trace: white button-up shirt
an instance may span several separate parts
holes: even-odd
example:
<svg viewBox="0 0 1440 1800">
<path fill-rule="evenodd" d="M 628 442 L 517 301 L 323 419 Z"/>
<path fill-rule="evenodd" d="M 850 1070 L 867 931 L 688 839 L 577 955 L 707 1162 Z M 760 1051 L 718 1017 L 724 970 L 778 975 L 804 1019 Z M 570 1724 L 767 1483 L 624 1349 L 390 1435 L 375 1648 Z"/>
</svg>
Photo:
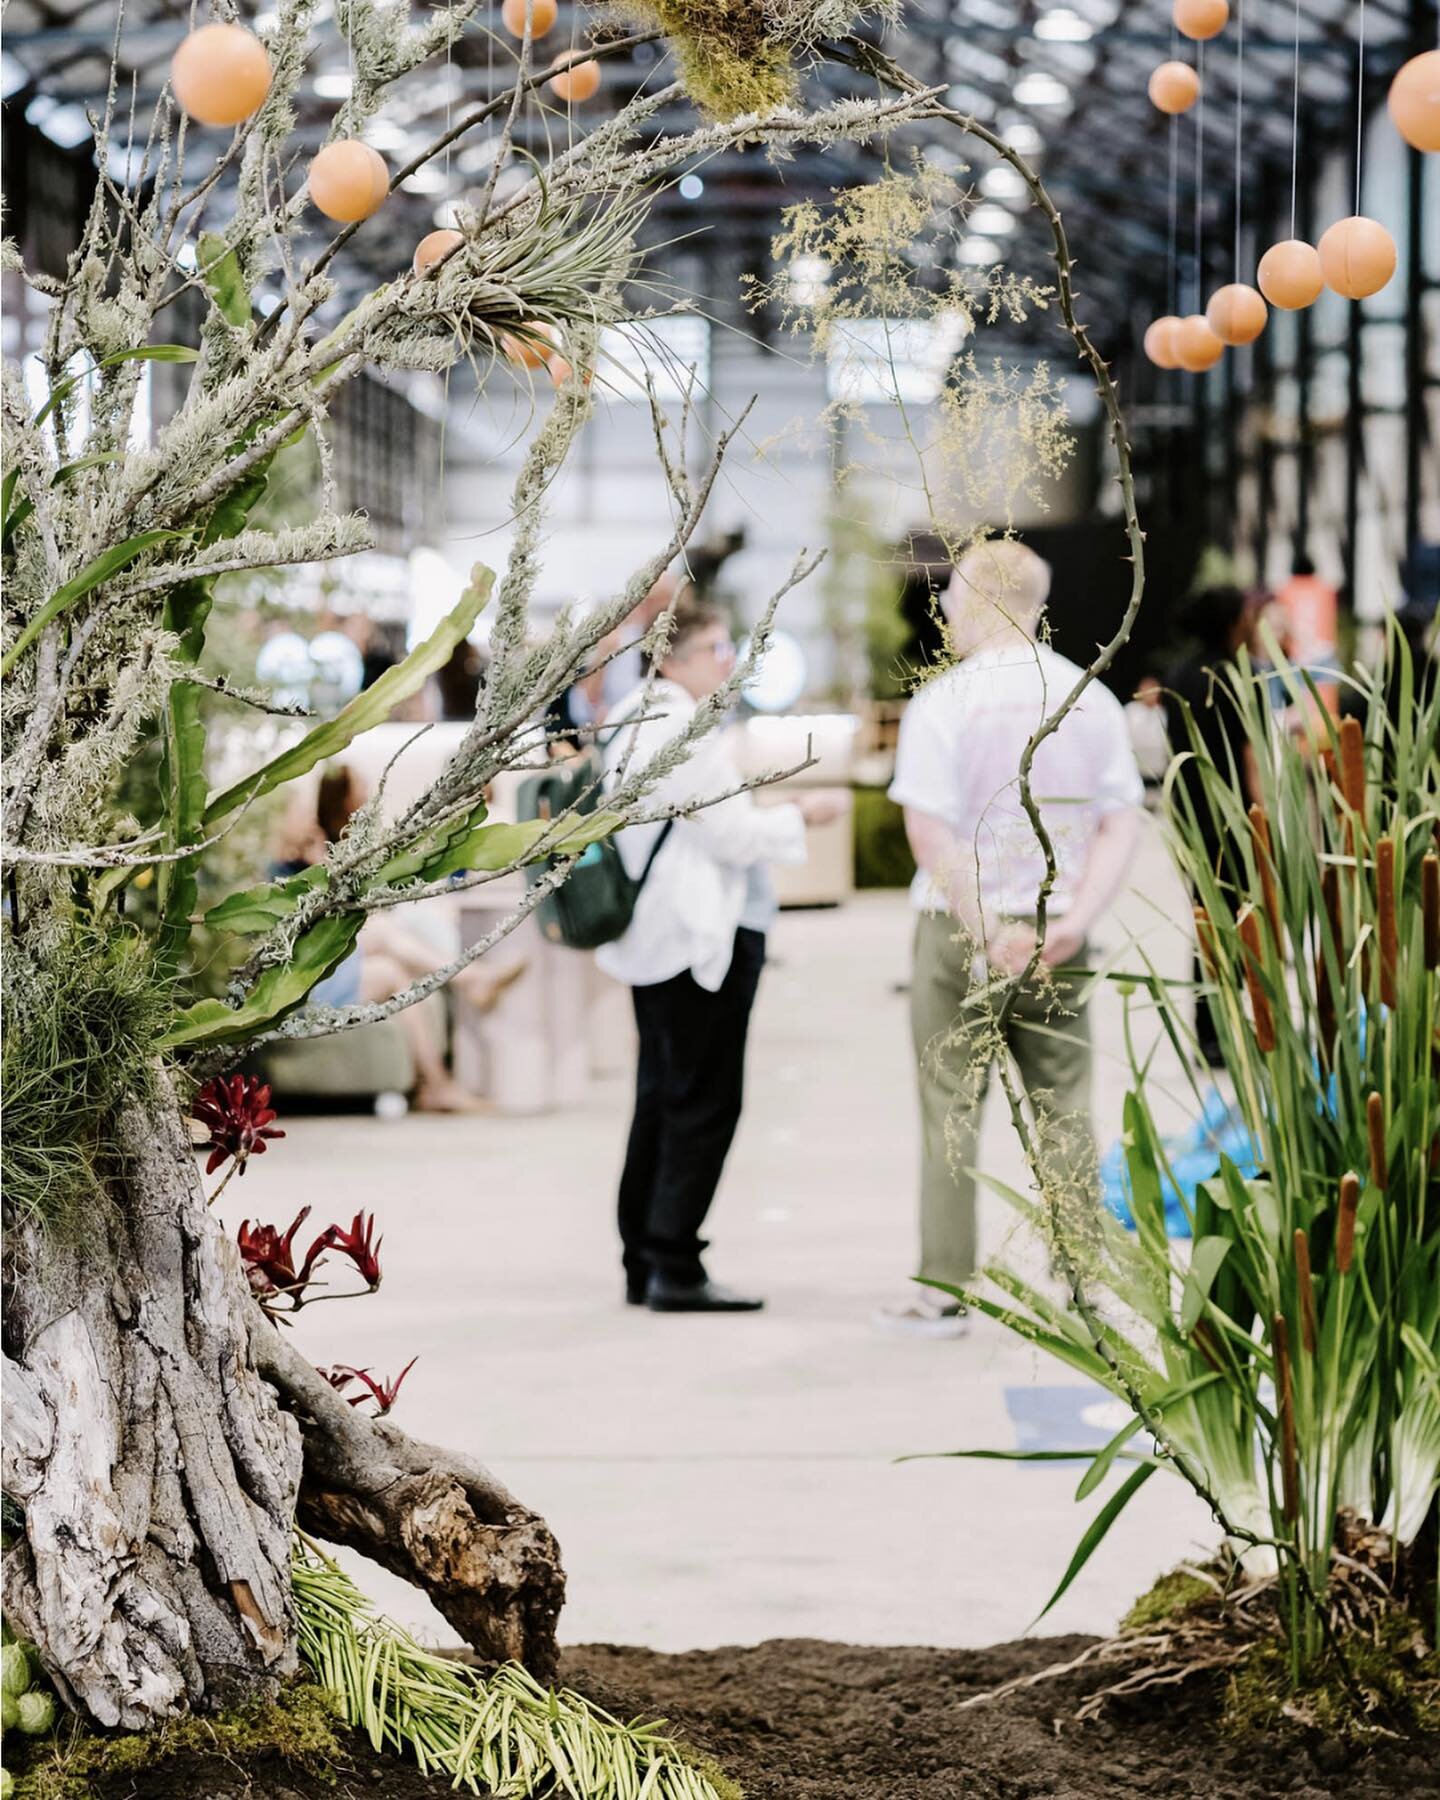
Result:
<svg viewBox="0 0 1440 1800">
<path fill-rule="evenodd" d="M 1019 802 L 1018 767 L 1024 746 L 1042 720 L 1069 692 L 1083 671 L 1043 644 L 1015 643 L 975 654 L 923 686 L 910 701 L 902 720 L 891 800 L 938 817 L 952 829 L 960 849 L 959 869 L 919 870 L 910 891 L 916 909 L 946 911 L 953 883 L 976 895 L 986 916 L 1032 916 L 1045 864 L 1035 833 Z M 1087 859 L 1098 823 L 1106 813 L 1142 804 L 1143 790 L 1122 706 L 1102 682 L 1090 684 L 1075 709 L 1036 750 L 1030 785 L 1055 848 L 1059 876 L 1048 907 L 1053 916 L 1067 910 Z"/>
<path fill-rule="evenodd" d="M 749 879 L 757 864 L 804 862 L 806 829 L 799 808 L 791 803 L 759 806 L 750 792 L 738 792 L 743 778 L 719 728 L 701 738 L 678 768 L 665 775 L 645 799 L 646 806 L 654 809 L 710 801 L 690 817 L 677 819 L 659 852 L 639 896 L 630 926 L 619 939 L 596 950 L 597 963 L 609 975 L 631 986 L 653 985 L 688 970 L 703 989 L 718 991 L 730 966 L 736 932 L 757 886 Z M 607 722 L 605 758 L 610 784 L 638 774 L 693 718 L 697 702 L 678 685 L 662 680 L 634 689 Z M 616 840 L 627 871 L 638 878 L 663 826 L 658 823 L 627 828 Z M 642 707 L 651 717 L 626 723 Z"/>
</svg>

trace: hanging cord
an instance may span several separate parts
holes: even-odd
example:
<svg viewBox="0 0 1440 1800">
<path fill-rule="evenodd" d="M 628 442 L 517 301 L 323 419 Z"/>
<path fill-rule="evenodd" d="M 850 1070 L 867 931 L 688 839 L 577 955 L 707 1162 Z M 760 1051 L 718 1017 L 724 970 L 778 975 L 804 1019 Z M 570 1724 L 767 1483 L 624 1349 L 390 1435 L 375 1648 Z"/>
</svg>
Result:
<svg viewBox="0 0 1440 1800">
<path fill-rule="evenodd" d="M 1358 215 L 1361 211 L 1361 181 L 1364 117 L 1364 71 L 1365 49 L 1365 0 L 1360 0 L 1358 27 L 1355 170 L 1355 197 L 1354 212 Z"/>
<path fill-rule="evenodd" d="M 1173 315 L 1177 312 L 1179 299 L 1177 265 L 1178 203 L 1179 116 L 1173 113 L 1170 117 L 1169 142 L 1167 273 L 1167 310 Z"/>
<path fill-rule="evenodd" d="M 1297 214 L 1298 128 L 1300 81 L 1300 43 L 1301 21 L 1300 0 L 1295 0 L 1294 13 L 1294 50 L 1293 73 L 1290 220 L 1290 236 L 1293 240 L 1296 236 Z"/>
<path fill-rule="evenodd" d="M 1203 311 L 1203 199 L 1205 112 L 1204 64 L 1205 46 L 1202 40 L 1197 47 L 1197 72 L 1200 82 L 1195 159 L 1194 242 L 1195 277 L 1195 311 Z"/>
<path fill-rule="evenodd" d="M 1238 39 L 1237 44 L 1237 88 L 1234 155 L 1235 171 L 1234 279 L 1238 284 L 1241 279 L 1241 266 L 1243 198 L 1242 142 L 1243 136 L 1245 17 L 1244 0 L 1237 0 Z"/>
</svg>

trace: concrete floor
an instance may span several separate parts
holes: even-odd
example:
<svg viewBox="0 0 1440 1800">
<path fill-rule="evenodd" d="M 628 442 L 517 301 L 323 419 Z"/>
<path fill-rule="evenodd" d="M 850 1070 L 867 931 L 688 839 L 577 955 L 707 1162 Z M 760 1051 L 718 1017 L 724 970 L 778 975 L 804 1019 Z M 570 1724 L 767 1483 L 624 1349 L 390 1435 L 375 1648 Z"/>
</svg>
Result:
<svg viewBox="0 0 1440 1800">
<path fill-rule="evenodd" d="M 1058 1580 L 1097 1502 L 1072 1502 L 1081 1466 L 895 1459 L 917 1451 L 1100 1444 L 1123 1416 L 1105 1396 L 983 1321 L 966 1342 L 894 1340 L 872 1329 L 871 1309 L 901 1288 L 910 1268 L 916 1138 L 904 996 L 909 920 L 902 895 L 862 895 L 840 910 L 783 915 L 755 1020 L 747 1113 L 713 1217 L 715 1275 L 768 1293 L 768 1312 L 741 1318 L 656 1317 L 621 1305 L 610 1213 L 630 1095 L 623 1077 L 608 1079 L 584 1108 L 538 1119 L 304 1118 L 224 1198 L 232 1227 L 242 1211 L 283 1224 L 308 1201 L 315 1225 L 373 1208 L 385 1235 L 384 1286 L 374 1297 L 304 1313 L 296 1337 L 317 1363 L 344 1361 L 391 1373 L 419 1353 L 396 1416 L 412 1432 L 474 1452 L 551 1521 L 565 1550 L 570 1589 L 561 1635 L 680 1649 L 798 1634 L 865 1642 L 968 1646 L 1021 1635 Z M 1127 1517 L 1045 1622 L 1044 1631 L 1106 1630 L 1159 1571 L 1215 1540 L 1209 1518 L 1177 1480 L 1161 1474 L 1141 1490 Z M 1137 931 L 1161 966 L 1181 967 L 1183 899 L 1153 841 L 1108 935 Z M 1097 1121 L 1103 1143 L 1115 1136 L 1123 1087 L 1117 1001 L 1099 999 Z M 356 1560 L 356 1574 L 390 1614 L 434 1642 L 454 1635 L 411 1588 Z M 1000 1177 L 1023 1185 L 1019 1153 L 992 1094 L 980 1161 Z M 982 1215 L 986 1254 L 1000 1251 L 1011 1216 L 991 1201 Z"/>
</svg>

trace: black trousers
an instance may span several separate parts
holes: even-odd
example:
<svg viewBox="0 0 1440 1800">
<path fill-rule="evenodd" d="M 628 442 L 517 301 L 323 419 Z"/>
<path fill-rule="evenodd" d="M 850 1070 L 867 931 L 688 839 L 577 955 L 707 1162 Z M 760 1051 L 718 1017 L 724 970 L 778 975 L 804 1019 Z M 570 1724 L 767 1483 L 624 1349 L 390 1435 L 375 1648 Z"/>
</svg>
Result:
<svg viewBox="0 0 1440 1800">
<path fill-rule="evenodd" d="M 636 1098 L 619 1195 L 618 1216 L 627 1286 L 638 1292 L 652 1269 L 677 1282 L 692 1284 L 704 1280 L 702 1226 L 712 1202 L 741 1113 L 745 1049 L 749 1020 L 765 956 L 765 934 L 742 927 L 737 933 L 730 968 L 719 991 L 712 993 L 699 986 L 688 971 L 667 981 L 632 989 L 639 1039 Z"/>
</svg>

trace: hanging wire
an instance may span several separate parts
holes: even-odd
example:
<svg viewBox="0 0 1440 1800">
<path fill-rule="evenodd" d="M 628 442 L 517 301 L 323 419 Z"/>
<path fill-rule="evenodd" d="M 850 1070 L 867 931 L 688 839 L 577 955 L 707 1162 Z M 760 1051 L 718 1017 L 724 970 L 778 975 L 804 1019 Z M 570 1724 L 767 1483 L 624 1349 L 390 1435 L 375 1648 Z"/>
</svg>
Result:
<svg viewBox="0 0 1440 1800">
<path fill-rule="evenodd" d="M 1365 0 L 1360 0 L 1358 27 L 1355 170 L 1355 201 L 1354 210 L 1357 215 L 1361 213 L 1361 183 L 1364 113 L 1364 70 L 1365 48 Z"/>
<path fill-rule="evenodd" d="M 1201 40 L 1197 46 L 1197 72 L 1200 84 L 1197 124 L 1195 162 L 1194 241 L 1196 312 L 1203 311 L 1203 198 L 1205 115 L 1205 94 L 1204 71 L 1205 44 Z"/>
<path fill-rule="evenodd" d="M 1297 213 L 1298 143 L 1298 124 L 1300 81 L 1300 50 L 1301 16 L 1300 0 L 1295 0 L 1294 11 L 1294 43 L 1292 117 L 1290 222 L 1290 236 L 1293 240 L 1296 235 Z"/>
<path fill-rule="evenodd" d="M 1245 21 L 1244 0 L 1237 0 L 1238 39 L 1237 44 L 1237 86 L 1234 159 L 1235 167 L 1234 280 L 1239 284 L 1241 277 L 1241 265 L 1243 194 L 1242 138 L 1243 134 Z"/>
<path fill-rule="evenodd" d="M 1177 312 L 1179 299 L 1177 266 L 1179 126 L 1179 115 L 1171 114 L 1169 134 L 1168 221 L 1167 256 L 1167 309 L 1172 315 Z"/>
</svg>

